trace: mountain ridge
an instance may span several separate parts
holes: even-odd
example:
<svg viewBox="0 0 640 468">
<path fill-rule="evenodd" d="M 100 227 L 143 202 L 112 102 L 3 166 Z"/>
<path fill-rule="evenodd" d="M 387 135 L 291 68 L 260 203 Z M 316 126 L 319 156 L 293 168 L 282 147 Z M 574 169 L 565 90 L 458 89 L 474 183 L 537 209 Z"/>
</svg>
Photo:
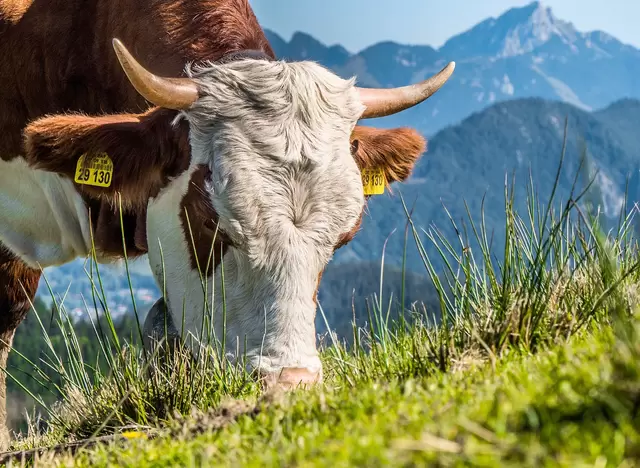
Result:
<svg viewBox="0 0 640 468">
<path fill-rule="evenodd" d="M 600 30 L 581 32 L 570 22 L 557 18 L 551 9 L 536 1 L 524 6 L 509 9 L 499 16 L 488 18 L 449 39 L 439 48 L 418 44 L 410 45 L 384 40 L 352 54 L 339 45 L 326 46 L 308 34 L 296 32 L 289 43 L 269 29 L 267 33 L 275 46 L 277 57 L 294 60 L 313 58 L 345 78 L 357 76 L 358 84 L 365 87 L 382 87 L 401 86 L 418 81 L 437 72 L 451 60 L 457 63 L 456 71 L 447 84 L 426 103 L 396 116 L 378 120 L 375 125 L 389 127 L 411 124 L 427 135 L 432 135 L 446 126 L 457 123 L 467 116 L 494 103 L 517 98 L 537 97 L 568 102 L 587 111 L 601 108 L 620 98 L 629 97 L 640 98 L 640 84 L 636 78 L 640 72 L 640 50 Z"/>
</svg>

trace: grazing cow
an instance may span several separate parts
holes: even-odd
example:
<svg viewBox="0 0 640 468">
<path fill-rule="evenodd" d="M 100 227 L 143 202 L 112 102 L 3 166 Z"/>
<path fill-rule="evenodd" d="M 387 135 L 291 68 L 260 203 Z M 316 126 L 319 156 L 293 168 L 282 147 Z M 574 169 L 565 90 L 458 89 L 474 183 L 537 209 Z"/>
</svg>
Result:
<svg viewBox="0 0 640 468">
<path fill-rule="evenodd" d="M 335 250 L 350 241 L 358 229 L 367 194 L 363 192 L 362 170 L 376 170 L 385 184 L 406 179 L 427 143 L 416 131 L 406 128 L 383 130 L 356 125 L 359 120 L 393 114 L 424 101 L 444 84 L 453 71 L 453 62 L 424 83 L 397 89 L 361 89 L 311 61 L 289 63 L 277 60 L 247 0 L 46 0 L 0 0 L 0 297 L 0 364 L 4 369 L 15 330 L 24 317 L 35 294 L 42 267 L 60 265 L 91 252 L 92 236 L 100 263 L 123 257 L 122 214 L 126 252 L 130 259 L 146 254 L 177 331 L 200 337 L 202 318 L 209 307 L 213 310 L 217 339 L 221 339 L 221 284 L 224 271 L 227 352 L 233 354 L 237 348 L 250 359 L 247 365 L 276 382 L 313 382 L 322 379 L 314 326 L 316 294 L 322 271 Z M 6 423 L 4 373 L 0 385 L 0 425 Z M 144 330 L 151 332 L 159 310 L 156 306 Z M 210 299 L 213 286 L 216 292 L 211 305 L 206 304 L 205 288 Z"/>
</svg>

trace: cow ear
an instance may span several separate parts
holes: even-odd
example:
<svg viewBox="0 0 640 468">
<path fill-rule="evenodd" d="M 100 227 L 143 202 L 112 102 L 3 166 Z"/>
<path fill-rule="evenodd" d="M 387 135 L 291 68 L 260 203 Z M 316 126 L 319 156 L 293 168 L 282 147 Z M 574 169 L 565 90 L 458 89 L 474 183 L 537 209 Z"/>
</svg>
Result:
<svg viewBox="0 0 640 468">
<path fill-rule="evenodd" d="M 426 140 L 416 131 L 410 128 L 380 129 L 363 126 L 356 126 L 351 135 L 351 143 L 352 153 L 360 170 L 367 168 L 382 168 L 385 172 L 387 183 L 403 181 L 409 177 L 418 159 L 426 150 Z"/>
<path fill-rule="evenodd" d="M 24 144 L 25 158 L 31 167 L 59 174 L 72 180 L 81 192 L 93 198 L 114 200 L 117 193 L 121 193 L 123 204 L 144 204 L 167 182 L 168 178 L 188 167 L 190 155 L 187 124 L 182 121 L 175 125 L 171 124 L 176 112 L 163 109 L 155 109 L 143 114 L 121 114 L 93 117 L 77 114 L 47 116 L 31 122 L 24 131 Z M 83 155 L 89 160 L 106 154 L 112 162 L 113 170 L 107 186 L 86 185 L 75 181 L 78 161 Z"/>
</svg>

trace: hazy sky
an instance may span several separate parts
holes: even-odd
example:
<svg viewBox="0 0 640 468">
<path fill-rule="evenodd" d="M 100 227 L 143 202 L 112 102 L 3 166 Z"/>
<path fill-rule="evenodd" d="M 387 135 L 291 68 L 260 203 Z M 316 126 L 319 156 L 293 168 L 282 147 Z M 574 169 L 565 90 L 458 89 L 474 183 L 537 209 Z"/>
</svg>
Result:
<svg viewBox="0 0 640 468">
<path fill-rule="evenodd" d="M 327 44 L 341 43 L 353 53 L 380 40 L 389 40 L 410 44 L 427 44 L 438 48 L 448 38 L 465 30 L 489 16 L 497 16 L 509 8 L 529 4 L 529 0 L 249 0 L 263 27 L 274 30 L 288 40 L 295 30 L 307 32 Z M 640 0 L 545 0 L 542 5 L 551 7 L 556 17 L 573 22 L 579 30 L 588 31 L 598 29 L 609 33 L 624 42 L 640 47 Z"/>
</svg>

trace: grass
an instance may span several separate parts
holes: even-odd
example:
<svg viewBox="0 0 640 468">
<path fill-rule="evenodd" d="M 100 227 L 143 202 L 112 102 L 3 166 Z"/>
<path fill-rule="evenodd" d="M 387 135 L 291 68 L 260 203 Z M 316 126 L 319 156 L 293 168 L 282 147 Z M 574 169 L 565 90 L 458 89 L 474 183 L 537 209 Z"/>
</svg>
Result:
<svg viewBox="0 0 640 468">
<path fill-rule="evenodd" d="M 152 441 L 134 441 L 124 448 L 106 446 L 74 458 L 63 458 L 62 462 L 71 466 L 148 466 L 161 464 L 184 466 L 208 465 L 221 466 L 311 466 L 373 466 L 406 465 L 437 462 L 442 464 L 465 463 L 488 466 L 504 463 L 534 465 L 551 462 L 567 466 L 608 462 L 616 465 L 639 452 L 640 436 L 637 430 L 637 403 L 640 393 L 637 380 L 627 374 L 637 372 L 637 346 L 618 351 L 611 333 L 603 332 L 587 337 L 581 336 L 555 348 L 536 355 L 520 355 L 501 360 L 495 366 L 485 363 L 471 366 L 462 371 L 408 379 L 363 384 L 310 394 L 297 393 L 280 401 L 268 400 L 257 404 L 258 414 L 241 414 L 220 429 L 213 415 L 204 416 L 194 431 L 188 422 Z"/>
<path fill-rule="evenodd" d="M 192 360 L 182 351 L 168 361 L 119 340 L 108 317 L 109 331 L 95 330 L 101 347 L 101 363 L 85 363 L 70 323 L 61 306 L 58 323 L 67 338 L 64 357 L 53 352 L 47 364 L 59 372 L 61 384 L 55 384 L 62 401 L 47 408 L 48 426 L 14 442 L 17 449 L 85 439 L 132 429 L 146 436 L 120 444 L 97 445 L 74 455 L 59 455 L 54 461 L 64 465 L 239 465 L 412 465 L 421 463 L 491 465 L 499 464 L 576 466 L 633 463 L 639 453 L 638 412 L 640 401 L 640 326 L 635 315 L 640 299 L 638 288 L 640 257 L 633 227 L 636 208 L 626 211 L 615 229 L 607 233 L 590 210 L 588 185 L 555 206 L 554 190 L 545 206 L 534 195 L 531 183 L 527 212 L 521 217 L 514 208 L 514 190 L 505 185 L 505 245 L 498 261 L 488 227 L 468 213 L 469 229 L 450 221 L 459 234 L 453 243 L 436 228 L 425 231 L 413 225 L 408 208 L 406 238 L 412 237 L 441 301 L 439 312 L 419 307 L 401 311 L 399 322 L 387 320 L 395 302 L 378 294 L 371 303 L 369 328 L 353 330 L 353 346 L 348 347 L 331 335 L 322 350 L 326 385 L 310 391 L 264 395 L 243 368 L 219 359 L 214 349 L 205 350 L 209 359 Z M 109 317 L 103 290 L 93 298 Z M 427 254 L 426 242 L 436 249 L 438 262 Z M 42 363 L 32 363 L 43 379 Z"/>
</svg>

